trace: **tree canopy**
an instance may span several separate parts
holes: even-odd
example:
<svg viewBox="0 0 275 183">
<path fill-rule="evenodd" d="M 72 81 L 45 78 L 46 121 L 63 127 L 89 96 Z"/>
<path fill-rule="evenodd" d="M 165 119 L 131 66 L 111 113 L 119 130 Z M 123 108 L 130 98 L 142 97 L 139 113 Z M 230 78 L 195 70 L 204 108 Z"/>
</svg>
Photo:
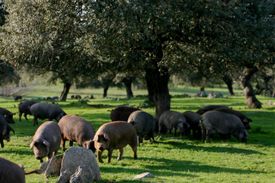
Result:
<svg viewBox="0 0 275 183">
<path fill-rule="evenodd" d="M 97 1 L 84 1 L 68 0 L 54 1 L 50 0 L 34 1 L 15 1 L 7 0 L 7 5 L 9 13 L 8 22 L 5 26 L 4 35 L 1 39 L 3 46 L 2 51 L 7 59 L 17 65 L 26 65 L 36 72 L 54 71 L 60 79 L 67 78 L 71 81 L 79 76 L 90 77 L 110 70 L 116 73 L 136 71 L 144 72 L 148 90 L 149 98 L 155 103 L 157 116 L 170 108 L 170 101 L 168 85 L 169 78 L 171 73 L 197 70 L 205 75 L 220 75 L 234 71 L 242 72 L 243 70 L 270 64 L 274 64 L 274 2 L 270 0 L 263 1 L 259 0 L 249 0 L 214 1 L 196 0 L 152 1 L 146 0 L 134 1 L 130 0 L 112 1 L 107 0 Z M 249 86 L 249 77 L 244 77 L 247 81 L 243 82 L 244 88 Z"/>
</svg>

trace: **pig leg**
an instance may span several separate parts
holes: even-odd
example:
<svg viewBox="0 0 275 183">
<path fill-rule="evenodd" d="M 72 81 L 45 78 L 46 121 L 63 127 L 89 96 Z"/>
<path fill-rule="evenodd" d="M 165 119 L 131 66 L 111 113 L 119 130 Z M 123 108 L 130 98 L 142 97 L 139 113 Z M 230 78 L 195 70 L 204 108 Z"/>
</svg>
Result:
<svg viewBox="0 0 275 183">
<path fill-rule="evenodd" d="M 143 139 L 140 135 L 138 138 L 139 140 L 139 144 L 143 143 Z"/>
<path fill-rule="evenodd" d="M 98 159 L 99 162 L 102 163 L 103 163 L 102 156 L 102 151 L 97 151 Z"/>
<path fill-rule="evenodd" d="M 27 117 L 27 113 L 25 113 L 24 116 L 24 118 L 28 121 Z M 21 115 L 22 115 L 22 114 L 21 113 Z M 20 121 L 21 121 L 21 120 L 20 119 Z"/>
<path fill-rule="evenodd" d="M 134 159 L 137 159 L 137 146 L 135 145 L 130 145 L 134 153 Z"/>
<path fill-rule="evenodd" d="M 176 134 L 177 128 L 178 127 L 174 127 L 174 136 L 178 135 Z"/>
<path fill-rule="evenodd" d="M 73 146 L 73 141 L 69 141 L 69 145 L 72 146 Z"/>
<path fill-rule="evenodd" d="M 134 136 L 136 137 L 133 137 L 131 143 L 129 144 L 132 149 L 134 153 L 134 159 L 137 159 L 137 149 L 138 141 L 138 137 Z"/>
<path fill-rule="evenodd" d="M 206 129 L 206 133 L 205 142 L 209 142 L 209 140 L 212 133 L 213 135 L 213 131 L 208 129 Z"/>
<path fill-rule="evenodd" d="M 2 148 L 4 148 L 4 143 L 2 138 L 0 141 L 0 143 Z"/>
<path fill-rule="evenodd" d="M 63 151 L 67 150 L 65 148 L 65 146 L 66 140 L 62 138 L 61 141 L 61 143 Z"/>
<path fill-rule="evenodd" d="M 206 130 L 203 126 L 201 129 L 201 138 L 203 142 L 206 140 Z"/>
<path fill-rule="evenodd" d="M 37 122 L 38 119 L 35 115 L 33 121 L 33 126 L 38 125 L 38 120 Z"/>
<path fill-rule="evenodd" d="M 119 151 L 119 155 L 117 159 L 117 160 L 121 160 L 122 158 L 123 152 L 123 148 L 120 148 Z"/>
<path fill-rule="evenodd" d="M 108 163 L 112 162 L 111 161 L 113 149 L 109 149 L 108 152 Z"/>
<path fill-rule="evenodd" d="M 19 121 L 21 121 L 22 114 L 23 113 L 19 112 Z"/>
</svg>

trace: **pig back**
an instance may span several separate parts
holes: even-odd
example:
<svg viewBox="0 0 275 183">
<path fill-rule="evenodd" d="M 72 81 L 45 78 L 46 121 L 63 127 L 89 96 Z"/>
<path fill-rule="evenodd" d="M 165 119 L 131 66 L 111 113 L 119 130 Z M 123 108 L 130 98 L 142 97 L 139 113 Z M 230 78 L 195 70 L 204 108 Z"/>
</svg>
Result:
<svg viewBox="0 0 275 183">
<path fill-rule="evenodd" d="M 33 104 L 30 108 L 30 110 L 31 114 L 40 119 L 45 119 L 49 118 L 49 108 L 47 103 L 35 103 L 37 104 Z"/>
<path fill-rule="evenodd" d="M 93 139 L 95 133 L 93 128 L 92 125 L 82 118 L 74 115 L 66 115 L 62 117 L 59 122 L 58 125 L 60 128 L 62 134 L 66 139 L 70 140 L 79 141 L 78 143 L 80 143 L 80 141 L 83 141 Z"/>
<path fill-rule="evenodd" d="M 230 134 L 237 130 L 238 129 L 244 129 L 244 127 L 240 119 L 236 116 L 235 115 L 222 112 L 218 111 L 208 111 L 202 115 L 202 122 L 204 127 L 208 130 L 213 130 L 221 134 Z"/>
<path fill-rule="evenodd" d="M 182 122 L 186 122 L 186 120 L 183 114 L 179 112 L 173 111 L 164 111 L 166 112 L 162 113 L 159 119 L 159 123 L 160 125 L 164 125 L 166 128 L 171 129 L 178 124 Z"/>
<path fill-rule="evenodd" d="M 58 120 L 63 116 L 66 114 L 59 106 L 55 104 L 41 103 L 35 103 L 37 104 L 33 104 L 30 109 L 31 113 L 36 117 L 40 119 L 48 119 L 52 120 L 54 119 Z"/>
<path fill-rule="evenodd" d="M 249 123 L 253 121 L 252 120 L 242 113 L 238 111 L 228 108 L 229 109 L 223 108 L 219 108 L 221 109 L 217 109 L 217 111 L 223 112 L 235 115 L 240 118 L 240 119 L 247 129 L 250 129 L 250 127 Z"/>
<path fill-rule="evenodd" d="M 186 120 L 191 126 L 191 127 L 199 125 L 199 122 L 201 118 L 201 116 L 197 113 L 190 111 L 185 111 L 183 114 L 186 119 Z"/>
<path fill-rule="evenodd" d="M 108 136 L 109 140 L 109 147 L 114 149 L 123 147 L 127 145 L 128 144 L 137 144 L 137 134 L 135 129 L 132 124 L 127 123 L 124 121 L 115 121 L 113 122 L 109 122 L 102 125 L 97 131 L 94 138 L 95 144 L 97 141 L 97 139 L 98 135 L 105 134 Z"/>
<path fill-rule="evenodd" d="M 119 106 L 117 107 L 111 111 L 110 116 L 111 120 L 114 121 L 127 121 L 128 119 L 128 118 L 132 112 L 139 110 L 140 109 L 132 107 L 126 106 Z"/>
<path fill-rule="evenodd" d="M 229 107 L 222 105 L 209 105 L 202 107 L 196 112 L 201 115 L 205 113 L 206 112 L 218 109 L 229 109 Z"/>
<path fill-rule="evenodd" d="M 0 157 L 0 182 L 3 183 L 25 183 L 25 173 L 23 169 L 16 164 L 10 161 Z"/>
<path fill-rule="evenodd" d="M 155 126 L 155 121 L 152 115 L 149 114 L 143 111 L 136 111 L 132 113 L 131 114 L 128 119 L 128 123 L 133 123 L 138 135 L 143 137 L 144 136 L 151 134 L 151 136 L 154 132 Z"/>
<path fill-rule="evenodd" d="M 52 119 L 50 120 L 54 119 L 58 121 L 59 120 L 65 115 L 67 114 L 62 110 L 60 106 L 56 104 L 47 104 L 50 106 L 48 107 L 49 113 L 49 119 Z"/>
</svg>

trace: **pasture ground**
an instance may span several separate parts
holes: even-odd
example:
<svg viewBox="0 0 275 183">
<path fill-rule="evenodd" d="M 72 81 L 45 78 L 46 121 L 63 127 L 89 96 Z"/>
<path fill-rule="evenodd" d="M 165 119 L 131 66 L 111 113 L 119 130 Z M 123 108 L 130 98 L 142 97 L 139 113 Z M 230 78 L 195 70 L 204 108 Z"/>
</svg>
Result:
<svg viewBox="0 0 275 183">
<path fill-rule="evenodd" d="M 138 160 L 133 160 L 133 154 L 129 146 L 126 147 L 124 156 L 121 161 L 117 161 L 116 158 L 118 152 L 114 150 L 112 162 L 109 165 L 106 158 L 107 152 L 104 153 L 104 157 L 105 163 L 99 163 L 103 182 L 162 182 L 168 183 L 197 182 L 259 182 L 270 183 L 275 182 L 275 106 L 267 105 L 267 101 L 272 100 L 275 104 L 275 99 L 260 97 L 258 98 L 264 103 L 263 108 L 258 110 L 246 108 L 243 102 L 243 96 L 229 97 L 218 99 L 212 99 L 191 97 L 185 98 L 181 96 L 182 92 L 192 92 L 193 89 L 180 88 L 172 90 L 171 93 L 173 95 L 171 105 L 172 110 L 181 111 L 191 110 L 196 111 L 199 107 L 210 104 L 219 104 L 228 105 L 243 112 L 248 116 L 253 119 L 252 128 L 249 132 L 249 139 L 247 144 L 240 143 L 233 139 L 225 142 L 219 140 L 215 140 L 209 143 L 178 137 L 168 136 L 156 136 L 157 143 L 152 143 L 146 142 L 138 147 Z M 101 124 L 109 121 L 109 114 L 111 109 L 118 105 L 125 104 L 139 106 L 146 98 L 142 96 L 128 100 L 124 98 L 124 90 L 115 89 L 111 89 L 109 93 L 111 97 L 107 99 L 102 99 L 99 94 L 101 90 L 80 90 L 81 95 L 90 94 L 94 91 L 96 98 L 85 102 L 80 102 L 76 100 L 69 100 L 65 102 L 58 102 L 68 114 L 76 114 L 86 119 L 91 122 L 96 130 Z M 29 145 L 32 137 L 37 127 L 33 127 L 31 122 L 32 116 L 29 121 L 24 120 L 21 122 L 18 121 L 18 114 L 15 117 L 16 124 L 11 125 L 17 133 L 11 137 L 11 142 L 5 142 L 5 148 L 0 149 L 0 156 L 22 165 L 24 165 L 26 171 L 32 170 L 39 167 L 39 161 L 35 159 Z M 32 98 L 47 96 L 59 95 L 60 91 L 55 88 L 44 87 L 27 91 L 23 95 Z M 19 102 L 12 101 L 12 98 L 0 98 L 0 107 L 4 107 L 14 112 L 18 111 L 17 107 Z M 133 181 L 132 178 L 136 175 L 147 171 L 151 172 L 156 177 L 140 181 Z M 35 183 L 46 182 L 46 178 L 42 175 L 27 175 L 27 183 Z M 154 115 L 154 108 L 142 108 L 142 109 Z M 143 95 L 147 93 L 144 91 L 134 91 L 134 94 Z M 51 177 L 48 182 L 56 182 L 57 177 Z M 73 94 L 77 93 L 77 90 L 72 90 Z"/>
</svg>

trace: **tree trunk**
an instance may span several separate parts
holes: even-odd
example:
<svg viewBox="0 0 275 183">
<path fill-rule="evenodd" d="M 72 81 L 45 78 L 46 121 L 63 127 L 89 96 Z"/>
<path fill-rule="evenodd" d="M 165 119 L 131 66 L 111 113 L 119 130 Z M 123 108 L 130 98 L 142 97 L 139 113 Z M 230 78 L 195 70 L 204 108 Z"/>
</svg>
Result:
<svg viewBox="0 0 275 183">
<path fill-rule="evenodd" d="M 70 88 L 72 84 L 68 82 L 65 82 L 63 86 L 63 90 L 61 94 L 60 99 L 62 101 L 66 101 Z"/>
<path fill-rule="evenodd" d="M 146 73 L 145 78 L 146 80 L 149 97 L 149 100 L 152 99 L 156 107 L 156 112 L 155 110 L 156 116 L 157 120 L 161 114 L 165 111 L 170 110 L 170 98 L 168 86 L 169 77 L 168 70 L 166 67 L 165 71 L 160 72 L 158 68 L 149 68 L 151 69 L 146 69 Z"/>
<path fill-rule="evenodd" d="M 249 108 L 260 108 L 262 107 L 262 103 L 256 98 L 253 88 L 251 84 L 251 82 L 252 76 L 259 70 L 255 67 L 246 67 L 244 71 L 244 75 L 241 82 L 244 89 L 244 93 L 246 100 L 246 104 L 247 104 Z"/>
<path fill-rule="evenodd" d="M 223 77 L 223 80 L 227 86 L 228 90 L 230 95 L 233 96 L 235 95 L 233 89 L 233 81 L 231 77 L 229 75 L 225 74 Z"/>
<path fill-rule="evenodd" d="M 108 90 L 109 88 L 109 83 L 107 86 L 106 84 L 103 88 L 103 98 L 107 97 Z"/>
<path fill-rule="evenodd" d="M 127 77 L 123 79 L 122 82 L 124 83 L 126 90 L 127 98 L 129 99 L 133 97 L 132 87 L 131 89 L 133 78 L 131 77 Z"/>
<path fill-rule="evenodd" d="M 168 84 L 170 75 L 169 75 L 167 67 L 159 67 L 158 63 L 162 60 L 163 54 L 161 46 L 160 46 L 156 48 L 156 57 L 153 61 L 152 59 L 152 64 L 151 64 L 145 68 L 145 78 L 147 86 L 149 100 L 153 100 L 153 102 L 155 105 L 156 109 L 155 110 L 157 120 L 161 114 L 165 111 L 170 110 L 170 98 Z"/>
<path fill-rule="evenodd" d="M 154 92 L 153 85 L 148 84 L 148 83 L 147 78 L 146 78 L 147 88 L 148 95 L 148 99 L 150 103 L 154 103 Z M 150 74 L 148 73 L 149 74 L 146 73 L 145 77 L 146 77 L 150 77 Z M 150 78 L 148 78 L 149 81 Z M 151 71 L 147 71 L 149 72 Z"/>
</svg>

